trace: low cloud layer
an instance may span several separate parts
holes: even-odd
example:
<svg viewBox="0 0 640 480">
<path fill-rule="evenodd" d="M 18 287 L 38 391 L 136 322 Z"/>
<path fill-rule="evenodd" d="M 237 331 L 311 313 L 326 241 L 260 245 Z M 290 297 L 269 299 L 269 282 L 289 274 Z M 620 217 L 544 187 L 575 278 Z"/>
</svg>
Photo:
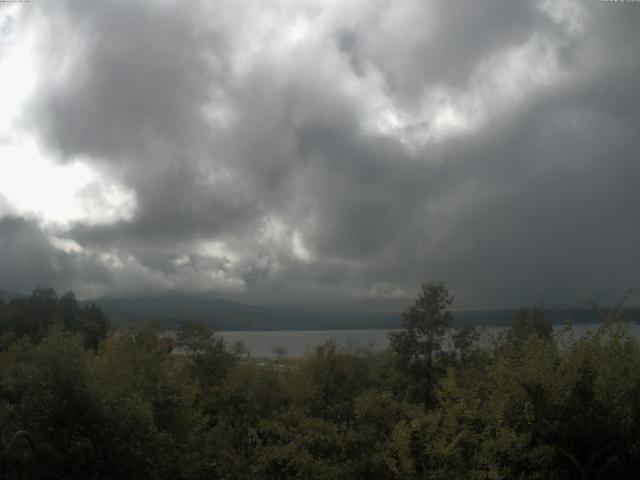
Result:
<svg viewBox="0 0 640 480">
<path fill-rule="evenodd" d="M 640 5 L 634 3 L 559 1 L 408 2 L 372 1 L 178 2 L 168 0 L 82 3 L 59 0 L 0 7 L 0 62 L 33 74 L 30 85 L 14 112 L 0 119 L 2 152 L 24 152 L 28 141 L 53 169 L 88 169 L 86 175 L 66 176 L 78 213 L 66 219 L 0 185 L 0 288 L 28 290 L 37 283 L 75 289 L 83 296 L 183 292 L 226 296 L 252 302 L 395 308 L 411 300 L 421 280 L 446 280 L 462 307 L 509 307 L 542 301 L 551 306 L 583 305 L 588 297 L 609 304 L 638 283 L 640 231 L 639 194 L 640 68 Z M 1 159 L 0 171 L 18 178 L 18 153 Z M 54 204 L 60 196 L 52 189 L 42 204 Z M 27 85 L 16 76 L 6 88 Z"/>
</svg>

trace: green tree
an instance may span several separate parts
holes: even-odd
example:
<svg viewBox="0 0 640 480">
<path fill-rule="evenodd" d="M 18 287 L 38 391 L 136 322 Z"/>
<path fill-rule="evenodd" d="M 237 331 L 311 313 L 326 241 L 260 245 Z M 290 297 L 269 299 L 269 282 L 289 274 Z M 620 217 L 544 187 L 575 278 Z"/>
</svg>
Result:
<svg viewBox="0 0 640 480">
<path fill-rule="evenodd" d="M 176 334 L 176 345 L 186 350 L 187 354 L 193 354 L 203 350 L 209 346 L 215 339 L 215 333 L 211 328 L 201 323 L 191 320 L 187 320 L 182 323 Z"/>
<path fill-rule="evenodd" d="M 522 309 L 513 319 L 509 328 L 506 333 L 506 340 L 511 346 L 518 347 L 522 345 L 530 336 L 534 335 L 544 339 L 551 339 L 553 335 L 553 327 L 551 321 L 547 318 L 543 307 L 541 305 L 528 308 Z"/>
<path fill-rule="evenodd" d="M 291 403 L 284 380 L 285 372 L 268 366 L 259 366 L 248 362 L 238 364 L 229 374 L 221 384 L 209 390 L 208 395 L 201 400 L 201 407 L 208 416 L 210 428 L 208 435 L 208 442 L 216 460 L 216 472 L 219 478 L 265 478 L 263 477 L 251 477 L 249 473 L 255 461 L 256 449 L 260 441 L 258 433 L 260 424 L 264 422 L 269 423 L 275 413 L 288 410 Z"/>
<path fill-rule="evenodd" d="M 228 350 L 224 341 L 221 337 L 214 336 L 209 343 L 205 345 L 202 349 L 189 355 L 188 360 L 188 365 L 191 372 L 203 391 L 221 385 L 237 363 L 237 356 Z"/>
<path fill-rule="evenodd" d="M 453 353 L 461 363 L 466 363 L 471 359 L 477 357 L 480 352 L 479 344 L 480 338 L 480 334 L 474 325 L 468 323 L 455 329 L 451 336 L 451 341 L 453 349 Z"/>
<path fill-rule="evenodd" d="M 333 341 L 329 341 L 324 344 L 316 347 L 314 354 L 307 358 L 301 367 L 301 375 L 306 383 L 306 391 L 303 398 L 304 404 L 309 413 L 326 421 L 334 422 L 342 428 L 349 428 L 354 417 L 355 399 L 370 385 L 369 374 L 369 363 L 367 357 L 350 354 L 339 348 Z"/>
<path fill-rule="evenodd" d="M 168 352 L 166 339 L 146 325 L 138 329 L 126 328 L 119 330 L 106 341 L 91 362 L 92 386 L 96 396 L 108 421 L 101 430 L 100 440 L 103 447 L 105 463 L 103 467 L 104 478 L 190 478 L 185 472 L 206 471 L 207 463 L 203 458 L 201 439 L 205 425 L 204 419 L 196 405 L 197 387 L 191 379 L 181 358 Z"/>
<path fill-rule="evenodd" d="M 25 337 L 36 343 L 43 339 L 54 325 L 58 326 L 69 332 L 82 334 L 85 348 L 96 349 L 101 341 L 105 338 L 111 329 L 110 321 L 100 308 L 92 304 L 84 305 L 79 302 L 73 292 L 68 292 L 59 297 L 53 289 L 37 287 L 29 297 L 14 299 L 0 310 L 0 334 L 8 334 L 16 339 Z"/>
<path fill-rule="evenodd" d="M 25 339 L 12 345 L 8 352 L 2 353 L 0 385 L 0 401 L 15 413 L 15 423 L 30 431 L 36 440 L 43 478 L 92 478 L 95 471 L 100 469 L 102 455 L 100 444 L 97 439 L 105 422 L 99 405 L 92 393 L 89 380 L 88 357 L 82 346 L 82 340 L 79 335 L 72 335 L 55 326 L 48 336 L 36 345 L 30 343 Z"/>
<path fill-rule="evenodd" d="M 422 290 L 415 303 L 404 312 L 403 319 L 403 329 L 399 332 L 390 333 L 391 347 L 396 356 L 397 367 L 406 374 L 410 382 L 410 393 L 414 399 L 420 401 L 427 407 L 431 407 L 435 404 L 438 381 L 444 371 L 442 352 L 444 338 L 452 320 L 450 308 L 454 298 L 442 282 L 429 282 L 422 285 Z"/>
</svg>

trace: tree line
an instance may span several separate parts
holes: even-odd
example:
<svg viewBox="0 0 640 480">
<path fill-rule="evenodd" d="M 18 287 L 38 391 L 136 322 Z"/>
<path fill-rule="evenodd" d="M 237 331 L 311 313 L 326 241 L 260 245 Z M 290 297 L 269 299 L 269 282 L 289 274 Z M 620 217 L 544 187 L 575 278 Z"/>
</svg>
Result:
<svg viewBox="0 0 640 480">
<path fill-rule="evenodd" d="M 391 336 L 390 347 L 381 352 L 366 348 L 344 349 L 329 341 L 300 358 L 258 363 L 239 354 L 206 326 L 186 321 L 172 339 L 146 325 L 111 329 L 108 320 L 98 307 L 80 304 L 72 293 L 59 296 L 51 290 L 38 289 L 29 297 L 0 304 L 0 407 L 12 424 L 30 431 L 36 442 L 42 478 L 95 479 L 485 479 L 635 478 L 640 468 L 640 352 L 620 305 L 609 312 L 597 328 L 579 337 L 569 325 L 556 334 L 541 307 L 522 310 L 504 333 L 487 342 L 472 325 L 451 329 L 453 298 L 442 283 L 425 283 L 415 303 L 405 310 L 403 328 Z"/>
</svg>

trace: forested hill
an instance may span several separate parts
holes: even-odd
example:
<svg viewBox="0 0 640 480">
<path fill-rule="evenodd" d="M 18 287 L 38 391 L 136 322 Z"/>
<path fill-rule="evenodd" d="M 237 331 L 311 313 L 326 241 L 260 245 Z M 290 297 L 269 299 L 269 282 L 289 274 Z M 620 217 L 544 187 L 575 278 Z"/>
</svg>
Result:
<svg viewBox="0 0 640 480">
<path fill-rule="evenodd" d="M 204 323 L 217 330 L 327 330 L 350 329 L 381 329 L 398 328 L 401 324 L 401 313 L 372 312 L 364 313 L 312 311 L 272 308 L 247 304 L 221 299 L 164 296 L 160 297 L 128 298 L 104 298 L 91 301 L 103 309 L 115 324 L 139 323 L 147 320 L 166 328 L 175 328 L 185 320 L 196 320 Z"/>
<path fill-rule="evenodd" d="M 195 320 L 206 324 L 218 331 L 231 330 L 326 330 L 391 329 L 400 328 L 402 321 L 402 312 L 342 312 L 299 310 L 267 307 L 236 302 L 225 299 L 182 296 L 157 296 L 147 297 L 117 298 L 113 297 L 96 299 L 89 302 L 79 302 L 80 306 L 94 304 L 100 307 L 115 325 L 134 324 L 150 322 L 161 328 L 174 329 L 186 320 Z M 504 309 L 500 310 L 459 310 L 453 312 L 455 326 L 469 323 L 478 326 L 507 326 L 518 313 L 519 309 Z M 598 323 L 610 311 L 606 308 L 599 312 L 591 308 L 576 308 L 572 309 L 549 309 L 545 310 L 548 319 L 554 324 L 563 324 L 567 319 L 576 324 L 585 323 Z M 0 290 L 0 302 L 8 303 L 14 299 L 25 299 L 27 295 L 17 292 Z M 640 322 L 640 308 L 630 308 L 626 310 L 626 317 L 633 322 Z"/>
<path fill-rule="evenodd" d="M 367 312 L 363 313 L 295 310 L 271 308 L 218 299 L 195 297 L 159 296 L 157 297 L 125 298 L 104 298 L 91 301 L 103 309 L 115 324 L 137 323 L 145 321 L 150 321 L 167 328 L 174 328 L 185 320 L 196 320 L 207 324 L 217 330 L 329 330 L 352 329 L 387 329 L 400 328 L 402 321 L 402 313 Z M 506 309 L 502 310 L 467 310 L 454 312 L 454 324 L 462 325 L 468 323 L 479 326 L 507 326 L 518 313 L 519 309 Z M 574 323 L 596 323 L 601 321 L 601 316 L 609 312 L 605 309 L 600 313 L 590 308 L 580 309 L 557 309 L 545 310 L 550 321 L 555 324 L 561 324 L 569 319 Z M 627 311 L 630 321 L 640 321 L 640 309 L 634 308 Z"/>
</svg>

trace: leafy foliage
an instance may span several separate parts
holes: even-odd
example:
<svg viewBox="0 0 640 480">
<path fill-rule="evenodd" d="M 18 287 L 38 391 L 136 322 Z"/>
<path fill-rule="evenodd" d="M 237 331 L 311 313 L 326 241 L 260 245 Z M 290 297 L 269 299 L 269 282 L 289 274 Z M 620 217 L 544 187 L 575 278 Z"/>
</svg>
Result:
<svg viewBox="0 0 640 480">
<path fill-rule="evenodd" d="M 404 312 L 403 331 L 391 334 L 391 347 L 396 355 L 397 368 L 408 376 L 407 384 L 411 398 L 417 401 L 422 401 L 427 407 L 434 406 L 438 381 L 444 371 L 443 354 L 442 350 L 445 336 L 453 318 L 449 309 L 454 300 L 443 283 L 424 283 L 422 287 L 422 291 L 415 303 Z"/>
<path fill-rule="evenodd" d="M 0 404 L 9 422 L 34 433 L 44 478 L 93 479 L 407 479 L 492 479 L 635 478 L 640 468 L 640 351 L 620 308 L 613 309 L 598 328 L 577 338 L 570 325 L 554 334 L 541 307 L 520 312 L 502 337 L 487 343 L 473 326 L 450 329 L 452 297 L 442 284 L 425 284 L 416 303 L 405 312 L 405 330 L 393 335 L 390 349 L 379 353 L 370 349 L 348 350 L 329 342 L 310 351 L 304 358 L 267 362 L 245 357 L 244 348 L 229 347 L 211 330 L 190 321 L 171 339 L 148 326 L 123 328 L 105 335 L 87 326 L 104 324 L 70 294 L 60 297 L 48 290 L 37 290 L 29 299 L 0 306 L 4 344 L 0 356 Z"/>
</svg>

